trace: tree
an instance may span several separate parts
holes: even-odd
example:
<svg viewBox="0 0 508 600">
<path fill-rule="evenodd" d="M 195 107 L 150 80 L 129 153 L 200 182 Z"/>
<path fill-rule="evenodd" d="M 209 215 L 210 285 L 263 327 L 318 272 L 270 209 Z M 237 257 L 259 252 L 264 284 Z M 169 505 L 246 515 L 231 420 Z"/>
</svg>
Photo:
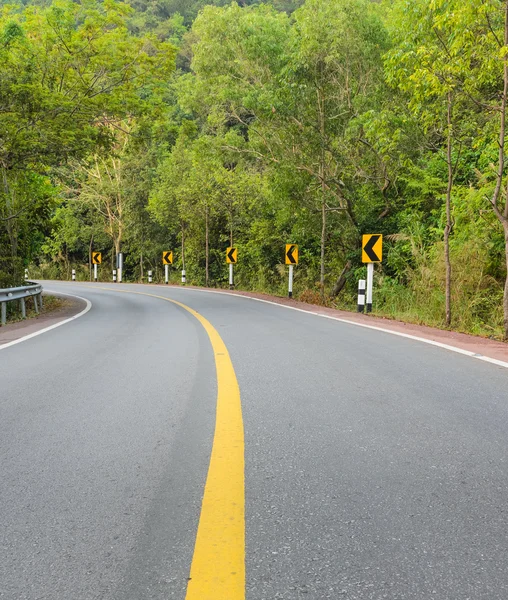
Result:
<svg viewBox="0 0 508 600">
<path fill-rule="evenodd" d="M 464 103 L 462 81 L 464 77 L 460 55 L 463 48 L 455 42 L 456 32 L 447 16 L 447 8 L 442 5 L 429 8 L 428 2 L 418 1 L 410 4 L 398 4 L 392 12 L 390 21 L 394 46 L 386 57 L 386 75 L 389 82 L 398 86 L 410 98 L 409 105 L 414 114 L 418 117 L 426 134 L 435 139 L 444 156 L 447 171 L 445 201 L 446 220 L 443 234 L 446 277 L 445 284 L 445 324 L 449 327 L 452 321 L 451 294 L 452 278 L 452 267 L 450 257 L 450 235 L 452 231 L 452 195 L 461 142 L 461 132 L 464 115 L 460 105 Z M 444 137 L 444 149 L 440 144 Z M 455 143 L 458 149 L 454 152 Z"/>
<path fill-rule="evenodd" d="M 109 149 L 114 139 L 111 128 L 118 120 L 142 110 L 146 98 L 153 94 L 162 77 L 173 70 L 175 52 L 173 46 L 148 38 L 135 38 L 128 33 L 125 23 L 130 10 L 128 6 L 109 0 L 103 4 L 77 4 L 66 0 L 54 3 L 50 8 L 29 8 L 16 12 L 6 6 L 0 15 L 0 170 L 2 174 L 2 187 L 0 195 L 1 226 L 12 229 L 12 221 L 23 215 L 13 210 L 13 185 L 19 173 L 31 172 L 45 176 L 51 168 L 72 158 L 81 159 L 91 152 Z M 160 77 L 154 82 L 153 75 L 156 71 Z M 12 272 L 13 276 L 19 278 L 19 272 Z"/>
<path fill-rule="evenodd" d="M 370 9 L 370 4 L 361 0 L 309 0 L 294 14 L 295 22 L 291 29 L 288 19 L 265 7 L 242 11 L 236 4 L 224 9 L 208 9 L 197 19 L 193 30 L 197 38 L 192 65 L 195 75 L 195 83 L 191 89 L 195 100 L 188 105 L 199 111 L 199 106 L 208 106 L 208 121 L 230 124 L 245 132 L 250 144 L 237 147 L 239 153 L 252 155 L 269 167 L 295 170 L 302 173 L 309 210 L 319 209 L 321 216 L 320 239 L 320 287 L 323 295 L 325 283 L 325 251 L 327 239 L 327 213 L 344 211 L 356 227 L 353 203 L 344 183 L 348 160 L 342 142 L 349 122 L 365 109 L 366 100 L 381 78 L 381 63 L 380 52 L 384 38 L 382 26 Z M 220 34 L 226 27 L 229 31 L 228 40 L 224 40 Z M 182 96 L 185 103 L 191 95 L 185 90 Z"/>
</svg>

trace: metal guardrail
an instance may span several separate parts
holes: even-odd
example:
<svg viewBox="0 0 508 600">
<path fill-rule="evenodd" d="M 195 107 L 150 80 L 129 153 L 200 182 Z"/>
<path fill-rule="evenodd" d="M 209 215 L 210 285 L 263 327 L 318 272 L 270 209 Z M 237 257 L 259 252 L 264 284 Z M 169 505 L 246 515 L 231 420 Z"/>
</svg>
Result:
<svg viewBox="0 0 508 600">
<path fill-rule="evenodd" d="M 0 289 L 0 309 L 1 317 L 0 321 L 2 325 L 6 325 L 7 309 L 7 303 L 13 301 L 20 301 L 22 317 L 26 319 L 26 298 L 33 298 L 35 311 L 37 314 L 42 307 L 42 285 L 27 281 L 28 285 L 12 288 Z"/>
</svg>

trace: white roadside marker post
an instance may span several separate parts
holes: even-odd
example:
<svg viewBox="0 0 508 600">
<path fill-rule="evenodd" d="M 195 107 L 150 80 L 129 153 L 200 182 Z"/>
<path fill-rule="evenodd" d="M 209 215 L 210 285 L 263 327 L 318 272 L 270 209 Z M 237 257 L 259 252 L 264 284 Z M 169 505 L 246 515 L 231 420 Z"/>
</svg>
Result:
<svg viewBox="0 0 508 600">
<path fill-rule="evenodd" d="M 186 272 L 184 268 L 182 271 L 182 274 L 181 281 L 184 286 L 186 283 Z"/>
<path fill-rule="evenodd" d="M 360 279 L 358 285 L 358 299 L 357 308 L 359 313 L 363 313 L 364 312 L 366 297 L 366 281 L 362 279 Z"/>
<path fill-rule="evenodd" d="M 29 276 L 28 272 L 28 268 L 25 268 L 25 280 L 28 280 Z"/>
<path fill-rule="evenodd" d="M 169 283 L 169 265 L 167 264 L 164 265 L 165 269 L 165 284 L 168 285 Z"/>
<path fill-rule="evenodd" d="M 293 291 L 293 268 L 294 270 L 293 264 L 289 265 L 289 273 L 288 292 L 288 297 L 292 299 Z"/>
<path fill-rule="evenodd" d="M 117 281 L 117 270 L 115 269 L 113 269 L 113 282 L 116 283 Z"/>
<path fill-rule="evenodd" d="M 366 299 L 367 313 L 372 312 L 373 294 L 374 267 L 374 263 L 367 263 L 367 282 Z"/>
<path fill-rule="evenodd" d="M 76 273 L 75 269 L 72 269 L 72 271 L 71 278 L 74 283 L 76 280 Z"/>
<path fill-rule="evenodd" d="M 148 283 L 152 283 L 152 272 L 150 269 L 148 272 Z"/>
<path fill-rule="evenodd" d="M 96 264 L 94 264 L 94 281 L 97 282 L 98 280 L 98 265 Z"/>
</svg>

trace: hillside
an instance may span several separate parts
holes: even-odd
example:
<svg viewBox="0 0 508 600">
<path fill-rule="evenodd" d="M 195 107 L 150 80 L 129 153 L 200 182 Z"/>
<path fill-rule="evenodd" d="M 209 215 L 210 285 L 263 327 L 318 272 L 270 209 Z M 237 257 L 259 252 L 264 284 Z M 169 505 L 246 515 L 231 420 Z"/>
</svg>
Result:
<svg viewBox="0 0 508 600">
<path fill-rule="evenodd" d="M 508 1 L 425 1 L 313 0 L 233 3 L 177 0 L 78 3 L 59 1 L 15 6 L 4 4 L 0 18 L 0 166 L 3 184 L 0 194 L 0 286 L 21 282 L 25 267 L 40 277 L 69 278 L 73 267 L 81 280 L 89 277 L 91 250 L 102 251 L 101 277 L 109 279 L 119 251 L 125 255 L 127 280 L 145 280 L 149 269 L 162 276 L 162 251 L 172 249 L 176 255 L 171 278 L 177 282 L 184 267 L 190 284 L 228 286 L 225 248 L 238 246 L 237 286 L 285 295 L 288 277 L 283 263 L 285 243 L 298 244 L 301 259 L 295 274 L 295 295 L 305 300 L 355 308 L 357 280 L 366 276 L 359 246 L 362 233 L 384 234 L 384 261 L 376 267 L 374 309 L 379 314 L 496 337 L 508 336 L 508 173 L 505 154 L 508 69 L 503 69 L 508 45 Z"/>
</svg>

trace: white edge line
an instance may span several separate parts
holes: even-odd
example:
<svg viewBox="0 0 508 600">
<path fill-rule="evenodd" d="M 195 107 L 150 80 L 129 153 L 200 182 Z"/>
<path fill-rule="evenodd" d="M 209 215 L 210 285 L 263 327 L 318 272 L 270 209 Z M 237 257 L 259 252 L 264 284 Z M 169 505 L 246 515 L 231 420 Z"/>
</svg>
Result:
<svg viewBox="0 0 508 600">
<path fill-rule="evenodd" d="M 88 299 L 72 294 L 56 291 L 44 289 L 43 291 L 65 296 L 75 297 L 85 302 L 87 306 L 81 312 L 69 318 L 47 327 L 10 342 L 0 345 L 0 350 L 2 350 L 9 347 L 28 340 L 42 334 L 75 320 L 86 314 L 92 307 L 92 303 Z"/>
<path fill-rule="evenodd" d="M 508 368 L 508 362 L 503 361 L 482 355 L 460 348 L 425 338 L 372 325 L 360 323 L 347 319 L 319 313 L 267 300 L 249 296 L 242 294 L 232 294 L 226 291 L 212 290 L 207 290 L 192 288 L 184 288 L 182 287 L 177 289 L 207 293 L 226 295 L 232 297 L 243 298 L 265 303 L 319 317 L 385 333 L 423 343 L 460 354 L 505 368 Z M 160 287 L 164 289 L 172 289 L 166 286 L 156 285 L 155 287 Z"/>
</svg>

